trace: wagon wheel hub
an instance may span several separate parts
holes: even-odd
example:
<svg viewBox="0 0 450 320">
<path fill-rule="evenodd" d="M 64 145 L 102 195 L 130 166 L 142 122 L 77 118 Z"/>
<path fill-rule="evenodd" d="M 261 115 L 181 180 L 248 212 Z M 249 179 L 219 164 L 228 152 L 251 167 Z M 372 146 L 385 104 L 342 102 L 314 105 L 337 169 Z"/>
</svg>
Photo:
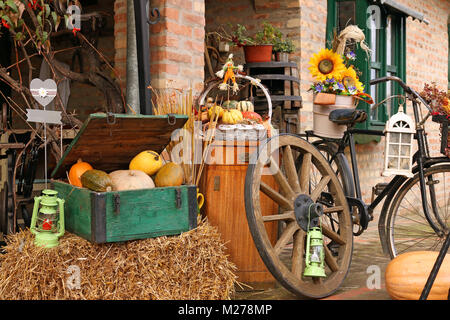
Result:
<svg viewBox="0 0 450 320">
<path fill-rule="evenodd" d="M 294 213 L 296 220 L 297 224 L 305 231 L 307 231 L 311 228 L 319 226 L 319 219 L 321 215 L 322 217 L 323 212 L 323 208 L 322 204 L 318 203 L 314 203 L 310 196 L 304 194 L 300 194 L 294 201 Z"/>
</svg>

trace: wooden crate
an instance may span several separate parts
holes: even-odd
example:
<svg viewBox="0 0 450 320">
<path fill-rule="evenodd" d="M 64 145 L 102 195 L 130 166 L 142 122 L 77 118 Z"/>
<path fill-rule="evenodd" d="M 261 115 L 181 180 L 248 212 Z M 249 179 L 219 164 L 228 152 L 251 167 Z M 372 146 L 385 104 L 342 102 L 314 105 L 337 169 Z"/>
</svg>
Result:
<svg viewBox="0 0 450 320">
<path fill-rule="evenodd" d="M 230 259 L 237 267 L 238 281 L 250 284 L 255 287 L 271 284 L 275 281 L 273 277 L 266 267 L 257 250 L 249 229 L 246 216 L 244 195 L 245 181 L 249 157 L 258 147 L 258 141 L 248 141 L 244 142 L 234 141 L 216 141 L 211 146 L 211 155 L 214 159 L 205 166 L 200 185 L 200 189 L 205 197 L 205 203 L 202 209 L 202 213 L 207 216 L 210 223 L 218 228 L 226 245 Z M 261 207 L 263 216 L 273 214 L 278 210 L 277 205 L 265 195 L 261 193 Z M 265 224 L 271 241 L 275 243 L 277 236 L 277 222 Z M 263 176 L 262 180 L 276 190 L 276 183 L 272 176 Z"/>
<path fill-rule="evenodd" d="M 58 196 L 65 199 L 65 222 L 66 230 L 95 243 L 113 242 L 147 238 L 166 235 L 176 235 L 196 227 L 197 211 L 196 187 L 192 185 L 184 185 L 177 187 L 105 192 L 96 192 L 68 184 L 65 178 L 70 167 L 80 158 L 89 163 L 96 169 L 108 172 L 128 168 L 128 164 L 135 155 L 144 150 L 152 150 L 161 153 L 170 140 L 173 131 L 182 127 L 187 120 L 187 116 L 152 116 L 116 114 L 111 116 L 99 113 L 90 115 L 64 154 L 52 173 L 52 183 L 55 190 L 59 192 Z"/>
</svg>

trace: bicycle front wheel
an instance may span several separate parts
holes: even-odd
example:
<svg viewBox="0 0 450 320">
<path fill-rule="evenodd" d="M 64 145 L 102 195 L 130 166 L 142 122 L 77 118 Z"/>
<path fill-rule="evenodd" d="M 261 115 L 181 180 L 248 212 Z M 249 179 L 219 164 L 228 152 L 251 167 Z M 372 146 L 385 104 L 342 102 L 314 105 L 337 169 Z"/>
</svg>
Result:
<svg viewBox="0 0 450 320">
<path fill-rule="evenodd" d="M 406 182 L 396 195 L 390 206 L 387 224 L 388 247 L 392 258 L 400 254 L 412 251 L 439 251 L 445 239 L 445 234 L 449 232 L 450 226 L 450 163 L 429 168 L 424 170 L 425 184 L 428 211 L 430 216 L 427 220 L 423 208 L 419 175 L 417 174 Z"/>
</svg>

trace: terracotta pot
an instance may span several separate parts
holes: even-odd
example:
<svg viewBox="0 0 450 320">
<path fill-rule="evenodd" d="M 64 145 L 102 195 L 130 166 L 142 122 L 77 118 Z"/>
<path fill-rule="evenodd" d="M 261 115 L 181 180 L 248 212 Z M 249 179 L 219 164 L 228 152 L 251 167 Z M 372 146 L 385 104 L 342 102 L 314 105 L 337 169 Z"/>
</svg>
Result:
<svg viewBox="0 0 450 320">
<path fill-rule="evenodd" d="M 244 49 L 245 59 L 247 63 L 260 62 L 270 62 L 272 58 L 272 53 L 273 45 L 256 45 L 252 46 L 244 46 Z"/>
</svg>

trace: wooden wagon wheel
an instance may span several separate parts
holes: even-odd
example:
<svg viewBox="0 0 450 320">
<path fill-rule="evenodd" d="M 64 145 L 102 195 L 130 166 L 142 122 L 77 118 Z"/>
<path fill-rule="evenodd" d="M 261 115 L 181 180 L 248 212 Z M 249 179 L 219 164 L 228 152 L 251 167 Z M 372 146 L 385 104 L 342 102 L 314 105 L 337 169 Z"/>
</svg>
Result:
<svg viewBox="0 0 450 320">
<path fill-rule="evenodd" d="M 290 134 L 282 134 L 269 140 L 259 148 L 258 153 L 253 155 L 247 170 L 245 190 L 245 204 L 248 223 L 254 241 L 260 255 L 267 268 L 278 281 L 282 285 L 293 293 L 310 298 L 321 298 L 331 294 L 337 290 L 345 278 L 349 269 L 353 247 L 352 221 L 341 184 L 330 166 L 318 149 L 308 142 L 298 136 Z M 303 276 L 305 264 L 304 259 L 306 243 L 306 232 L 302 229 L 297 221 L 294 203 L 296 199 L 305 199 L 305 195 L 308 200 L 322 205 L 324 214 L 320 218 L 323 232 L 325 255 L 325 278 L 307 277 Z M 265 202 L 269 198 L 278 205 L 279 210 L 270 215 L 262 216 L 260 202 L 263 197 Z M 275 240 L 271 239 L 267 231 L 275 224 L 283 225 L 279 237 Z M 271 187 L 262 181 L 261 176 L 271 174 L 276 183 L 276 188 Z M 298 172 L 295 164 L 299 156 L 301 163 Z"/>
</svg>

